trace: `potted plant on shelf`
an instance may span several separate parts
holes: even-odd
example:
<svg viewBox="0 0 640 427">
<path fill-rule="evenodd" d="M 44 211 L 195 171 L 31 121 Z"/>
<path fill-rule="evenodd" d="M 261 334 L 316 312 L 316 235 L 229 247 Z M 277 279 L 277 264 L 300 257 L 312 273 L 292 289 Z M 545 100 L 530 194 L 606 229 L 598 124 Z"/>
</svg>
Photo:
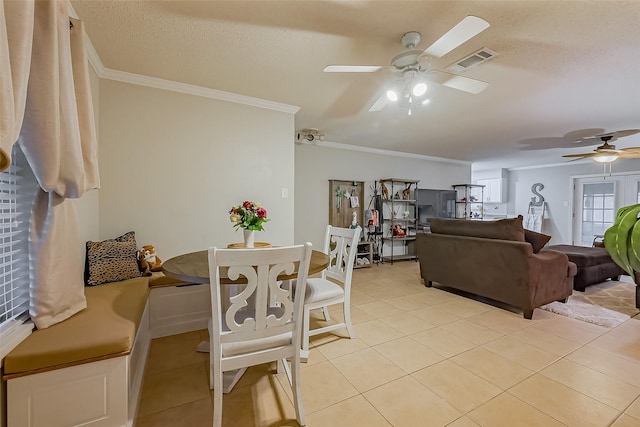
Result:
<svg viewBox="0 0 640 427">
<path fill-rule="evenodd" d="M 631 276 L 636 284 L 636 307 L 640 307 L 640 221 L 639 217 L 640 213 L 640 204 L 623 207 L 618 210 L 614 224 L 604 232 L 604 244 L 612 259 Z"/>
</svg>

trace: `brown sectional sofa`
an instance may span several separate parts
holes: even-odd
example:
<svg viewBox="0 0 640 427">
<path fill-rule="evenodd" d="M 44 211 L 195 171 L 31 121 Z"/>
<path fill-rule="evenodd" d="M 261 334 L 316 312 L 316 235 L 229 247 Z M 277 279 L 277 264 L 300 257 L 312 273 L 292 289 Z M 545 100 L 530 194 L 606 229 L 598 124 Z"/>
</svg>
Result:
<svg viewBox="0 0 640 427">
<path fill-rule="evenodd" d="M 417 250 L 422 278 L 428 288 L 434 282 L 521 308 L 525 318 L 531 319 L 535 308 L 554 301 L 564 301 L 572 294 L 573 278 L 576 273 L 576 267 L 564 253 L 544 249 L 534 254 L 534 246 L 526 241 L 521 217 L 494 221 L 484 221 L 441 219 L 433 219 L 431 223 L 431 233 L 417 234 Z"/>
</svg>

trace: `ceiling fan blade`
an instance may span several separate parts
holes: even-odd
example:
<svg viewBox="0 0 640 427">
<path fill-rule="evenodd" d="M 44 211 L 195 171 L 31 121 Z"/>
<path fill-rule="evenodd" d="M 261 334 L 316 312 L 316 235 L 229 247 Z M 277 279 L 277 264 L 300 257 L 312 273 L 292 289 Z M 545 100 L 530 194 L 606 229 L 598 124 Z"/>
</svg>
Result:
<svg viewBox="0 0 640 427">
<path fill-rule="evenodd" d="M 340 65 L 329 65 L 322 70 L 325 72 L 374 72 L 384 67 L 380 66 L 362 66 Z"/>
<path fill-rule="evenodd" d="M 593 153 L 589 153 L 573 154 L 564 155 L 561 157 L 572 158 L 585 158 L 592 157 L 596 156 L 602 153 L 598 153 L 594 152 Z"/>
<path fill-rule="evenodd" d="M 586 158 L 588 157 L 576 157 L 578 158 L 573 158 L 569 160 L 567 160 L 567 164 L 569 162 L 573 162 L 585 159 Z"/>
<path fill-rule="evenodd" d="M 484 90 L 489 86 L 489 83 L 479 80 L 448 73 L 441 71 L 433 70 L 428 72 L 430 80 L 438 84 L 474 94 L 478 94 Z"/>
<path fill-rule="evenodd" d="M 387 99 L 386 95 L 383 95 L 378 98 L 370 108 L 369 111 L 372 112 L 379 111 L 383 109 L 387 104 Z"/>
<path fill-rule="evenodd" d="M 488 22 L 481 18 L 474 16 L 467 16 L 455 26 L 429 47 L 425 50 L 425 54 L 439 58 L 456 48 L 486 29 L 491 25 Z"/>
<path fill-rule="evenodd" d="M 624 150 L 619 153 L 619 157 L 622 158 L 640 158 L 640 151 L 630 151 Z"/>
<path fill-rule="evenodd" d="M 630 136 L 635 134 L 640 133 L 640 129 L 630 129 L 624 130 L 615 131 L 582 137 L 574 142 L 578 143 L 594 139 L 603 140 L 603 138 L 611 137 L 611 139 L 607 141 L 611 142 L 615 141 L 619 138 Z"/>
</svg>

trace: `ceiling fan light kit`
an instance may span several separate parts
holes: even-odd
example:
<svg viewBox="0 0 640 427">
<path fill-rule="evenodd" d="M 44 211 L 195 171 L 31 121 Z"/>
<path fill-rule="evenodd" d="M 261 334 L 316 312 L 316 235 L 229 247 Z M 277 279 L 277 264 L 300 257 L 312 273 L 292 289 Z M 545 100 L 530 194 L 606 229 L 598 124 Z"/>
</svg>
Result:
<svg viewBox="0 0 640 427">
<path fill-rule="evenodd" d="M 412 90 L 413 95 L 418 97 L 423 95 L 427 92 L 427 87 L 426 83 L 422 82 L 420 82 L 415 85 Z"/>
<path fill-rule="evenodd" d="M 389 100 L 393 102 L 397 102 L 398 101 L 398 97 L 397 93 L 393 89 L 389 89 L 388 91 L 387 89 L 386 95 Z"/>
<path fill-rule="evenodd" d="M 489 27 L 489 23 L 483 19 L 475 16 L 467 16 L 430 46 L 424 50 L 415 49 L 420 42 L 421 36 L 419 32 L 411 31 L 404 33 L 401 39 L 401 43 L 406 50 L 392 58 L 390 66 L 366 65 L 329 65 L 324 68 L 323 72 L 375 72 L 384 68 L 390 69 L 399 73 L 401 82 L 394 88 L 390 88 L 374 102 L 368 111 L 378 111 L 384 108 L 388 100 L 408 109 L 411 116 L 414 98 L 419 98 L 425 95 L 427 88 L 427 82 L 431 82 L 473 94 L 479 93 L 488 87 L 489 83 L 437 70 L 431 69 L 430 59 L 441 57 L 468 41 Z M 479 51 L 473 52 L 481 59 L 475 62 L 482 62 L 496 55 L 484 47 Z M 423 106 L 429 100 L 416 103 Z"/>
<path fill-rule="evenodd" d="M 610 163 L 618 159 L 619 156 L 614 154 L 613 155 L 609 155 L 603 154 L 605 155 L 598 155 L 593 157 L 593 160 L 599 163 Z"/>
</svg>

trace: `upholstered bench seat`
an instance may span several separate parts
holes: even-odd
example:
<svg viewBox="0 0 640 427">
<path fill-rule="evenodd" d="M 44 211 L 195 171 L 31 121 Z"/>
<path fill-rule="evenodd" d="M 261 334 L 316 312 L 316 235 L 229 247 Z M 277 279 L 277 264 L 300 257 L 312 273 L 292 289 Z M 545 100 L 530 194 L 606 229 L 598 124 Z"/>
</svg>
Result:
<svg viewBox="0 0 640 427">
<path fill-rule="evenodd" d="M 87 307 L 67 320 L 42 330 L 36 330 L 4 358 L 4 375 L 5 379 L 72 366 L 129 354 L 132 349 L 137 330 L 147 303 L 149 292 L 148 278 L 142 277 L 86 288 Z"/>
<path fill-rule="evenodd" d="M 625 274 L 625 271 L 614 262 L 605 248 L 595 247 L 587 247 L 568 245 L 553 245 L 548 247 L 549 249 L 565 253 L 571 262 L 575 263 L 577 267 L 577 273 L 574 279 L 574 289 L 578 291 L 584 291 L 587 286 L 602 282 L 610 278 L 618 281 L 619 276 Z"/>
</svg>

